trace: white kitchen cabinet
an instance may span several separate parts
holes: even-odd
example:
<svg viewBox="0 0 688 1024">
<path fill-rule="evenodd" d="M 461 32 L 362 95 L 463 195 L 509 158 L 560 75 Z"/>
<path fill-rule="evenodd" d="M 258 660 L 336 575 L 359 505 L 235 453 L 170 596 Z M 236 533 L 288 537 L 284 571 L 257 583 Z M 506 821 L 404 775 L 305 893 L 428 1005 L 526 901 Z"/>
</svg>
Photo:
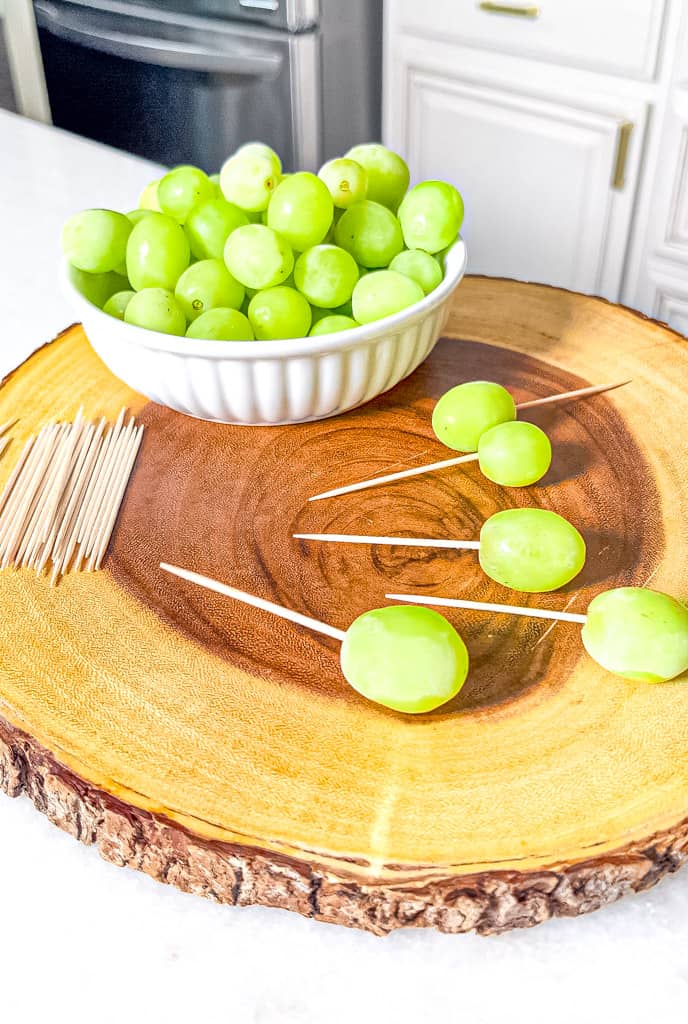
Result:
<svg viewBox="0 0 688 1024">
<path fill-rule="evenodd" d="M 654 159 L 655 167 L 648 167 L 648 185 L 644 204 L 639 211 L 622 296 L 623 301 L 658 319 L 667 322 L 679 332 L 688 335 L 688 13 L 687 4 L 681 26 L 675 37 L 677 44 L 673 59 L 667 70 L 667 85 L 663 116 L 658 127 L 656 146 L 649 156 Z"/>
<path fill-rule="evenodd" d="M 671 230 L 657 250 L 664 262 L 675 257 L 676 240 L 688 263 L 688 147 L 671 143 L 663 126 L 679 66 L 687 5 L 681 0 L 611 0 L 603 5 L 566 0 L 544 0 L 539 6 L 514 5 L 537 18 L 486 11 L 474 0 L 387 0 L 385 24 L 384 133 L 387 143 L 408 155 L 413 181 L 437 176 L 454 182 L 464 195 L 470 272 L 539 281 L 629 302 L 630 274 L 636 272 L 630 303 L 685 328 L 686 292 L 675 284 L 681 275 L 670 262 L 661 286 L 650 279 L 650 262 L 640 257 L 652 206 L 660 189 L 672 211 Z M 685 203 L 667 198 L 685 188 Z"/>
<path fill-rule="evenodd" d="M 464 233 L 469 248 L 471 271 L 564 285 L 581 291 L 617 295 L 629 227 L 634 179 L 626 174 L 625 191 L 613 187 L 613 175 L 622 134 L 630 112 L 629 103 L 602 108 L 583 98 L 552 91 L 547 95 L 521 85 L 509 87 L 475 83 L 458 74 L 451 78 L 415 68 L 407 68 L 407 114 L 399 127 L 403 137 L 392 139 L 409 156 L 414 180 L 442 176 L 454 180 L 464 196 L 467 211 Z M 642 121 L 645 111 L 633 104 L 634 121 Z"/>
</svg>

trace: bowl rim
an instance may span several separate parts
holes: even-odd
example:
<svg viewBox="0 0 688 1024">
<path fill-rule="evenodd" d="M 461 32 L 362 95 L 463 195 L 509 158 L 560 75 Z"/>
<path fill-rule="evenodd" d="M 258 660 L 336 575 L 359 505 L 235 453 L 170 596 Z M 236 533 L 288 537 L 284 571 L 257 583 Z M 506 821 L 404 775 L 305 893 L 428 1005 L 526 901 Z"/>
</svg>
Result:
<svg viewBox="0 0 688 1024">
<path fill-rule="evenodd" d="M 349 330 L 311 337 L 265 341 L 226 341 L 207 339 L 190 339 L 183 336 L 170 335 L 118 321 L 119 326 L 127 336 L 126 343 L 135 347 L 155 350 L 196 358 L 250 358 L 299 357 L 352 347 L 397 331 L 423 318 L 431 311 L 443 303 L 463 278 L 467 261 L 467 251 L 463 239 L 459 238 L 446 253 L 444 277 L 438 286 L 420 301 L 392 315 Z M 67 261 L 63 259 L 60 268 L 60 282 L 63 293 L 82 319 L 101 321 L 111 329 L 115 326 L 114 319 L 80 293 L 69 277 Z"/>
</svg>

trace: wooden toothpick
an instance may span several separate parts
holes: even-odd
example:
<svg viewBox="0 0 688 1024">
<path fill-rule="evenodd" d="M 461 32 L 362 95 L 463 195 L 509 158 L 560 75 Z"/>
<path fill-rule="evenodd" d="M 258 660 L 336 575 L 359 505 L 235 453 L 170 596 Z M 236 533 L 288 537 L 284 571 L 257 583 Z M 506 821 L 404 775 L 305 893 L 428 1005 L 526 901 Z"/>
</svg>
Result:
<svg viewBox="0 0 688 1024">
<path fill-rule="evenodd" d="M 458 599 L 407 594 L 394 594 L 390 593 L 385 595 L 388 600 L 400 601 L 406 603 L 492 612 L 584 624 L 587 616 L 583 614 L 526 607 Z"/>
<path fill-rule="evenodd" d="M 324 492 L 309 498 L 308 501 L 317 501 L 383 485 L 400 480 L 478 460 L 478 453 L 474 452 L 445 460 L 371 478 Z M 517 410 L 558 402 L 589 397 L 615 389 L 630 383 L 630 379 L 612 384 L 591 386 L 522 403 L 516 406 Z"/>
<path fill-rule="evenodd" d="M 479 550 L 481 541 L 467 540 L 442 539 L 383 536 L 317 533 L 307 534 L 293 534 L 294 539 L 330 542 L 375 545 L 406 546 L 452 549 L 470 549 Z"/>
<path fill-rule="evenodd" d="M 49 423 L 27 441 L 11 474 L 0 495 L 0 568 L 33 568 L 38 576 L 50 564 L 52 585 L 69 566 L 78 543 L 79 547 L 77 567 L 86 556 L 89 569 L 99 568 L 116 521 L 141 441 L 143 426 L 137 426 L 132 418 L 126 428 L 122 429 L 126 409 L 122 410 L 115 424 L 107 428 L 105 417 L 97 423 L 87 422 L 80 408 L 73 422 Z M 12 422 L 0 427 L 0 454 L 9 440 L 2 433 Z"/>
<path fill-rule="evenodd" d="M 0 436 L 4 435 L 8 430 L 18 422 L 18 418 L 13 418 L 0 425 Z"/>
<path fill-rule="evenodd" d="M 160 568 L 169 573 L 199 586 L 268 612 L 287 620 L 343 642 L 345 632 L 327 624 L 282 606 L 247 593 L 200 574 L 166 563 L 160 563 Z"/>
</svg>

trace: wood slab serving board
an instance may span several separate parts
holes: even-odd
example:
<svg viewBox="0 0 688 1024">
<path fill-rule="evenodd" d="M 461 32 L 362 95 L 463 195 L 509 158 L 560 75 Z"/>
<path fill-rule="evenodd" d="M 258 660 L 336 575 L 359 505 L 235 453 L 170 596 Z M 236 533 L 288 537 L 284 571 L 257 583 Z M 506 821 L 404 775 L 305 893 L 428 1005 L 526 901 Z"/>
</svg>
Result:
<svg viewBox="0 0 688 1024">
<path fill-rule="evenodd" d="M 475 278 L 461 284 L 444 338 L 423 367 L 387 395 L 340 418 L 298 426 L 255 428 L 205 424 L 147 402 L 110 376 L 76 326 L 28 360 L 0 389 L 0 421 L 19 415 L 12 446 L 0 462 L 0 485 L 8 475 L 24 438 L 49 418 L 116 413 L 125 402 L 146 425 L 144 442 L 103 572 L 68 576 L 55 588 L 25 571 L 0 575 L 0 784 L 11 796 L 24 792 L 56 823 L 113 861 L 222 902 L 267 904 L 380 933 L 407 925 L 492 932 L 592 910 L 677 868 L 688 855 L 688 679 L 658 686 L 626 682 L 602 671 L 582 650 L 579 626 L 457 612 L 447 614 L 466 639 L 471 658 L 470 678 L 454 702 L 431 714 L 407 718 L 364 701 L 340 676 L 337 643 L 167 576 L 157 568 L 161 560 L 178 563 L 345 628 L 390 589 L 508 602 L 516 596 L 484 577 L 472 552 L 305 544 L 291 540 L 292 532 L 321 531 L 475 537 L 487 515 L 514 505 L 543 505 L 571 518 L 587 538 L 589 557 L 582 575 L 560 593 L 526 598 L 531 604 L 583 612 L 596 592 L 619 584 L 646 584 L 684 598 L 688 593 L 688 344 L 664 327 L 599 300 L 539 286 Z M 550 432 L 555 452 L 552 469 L 540 485 L 504 490 L 485 480 L 474 465 L 309 505 L 309 495 L 383 471 L 446 456 L 429 426 L 433 402 L 452 384 L 475 378 L 496 379 L 512 389 L 517 401 L 628 376 L 633 384 L 593 400 L 535 411 L 531 418 Z"/>
</svg>

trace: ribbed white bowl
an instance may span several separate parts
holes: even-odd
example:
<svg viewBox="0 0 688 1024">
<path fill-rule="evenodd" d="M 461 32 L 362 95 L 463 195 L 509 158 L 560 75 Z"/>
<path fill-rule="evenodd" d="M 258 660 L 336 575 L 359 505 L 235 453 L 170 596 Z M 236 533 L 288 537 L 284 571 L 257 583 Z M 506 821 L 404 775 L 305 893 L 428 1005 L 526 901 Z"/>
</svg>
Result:
<svg viewBox="0 0 688 1024">
<path fill-rule="evenodd" d="M 465 273 L 466 247 L 460 239 L 446 255 L 446 274 L 439 286 L 419 303 L 388 318 L 344 332 L 302 339 L 252 342 L 228 342 L 180 338 L 135 327 L 105 314 L 77 291 L 63 265 L 62 286 L 81 323 L 92 346 L 111 371 L 132 388 L 177 411 L 208 420 L 229 423 L 262 425 L 301 422 L 334 416 L 362 404 L 389 389 L 413 371 L 430 353 L 441 333 L 448 311 L 451 295 Z"/>
</svg>

